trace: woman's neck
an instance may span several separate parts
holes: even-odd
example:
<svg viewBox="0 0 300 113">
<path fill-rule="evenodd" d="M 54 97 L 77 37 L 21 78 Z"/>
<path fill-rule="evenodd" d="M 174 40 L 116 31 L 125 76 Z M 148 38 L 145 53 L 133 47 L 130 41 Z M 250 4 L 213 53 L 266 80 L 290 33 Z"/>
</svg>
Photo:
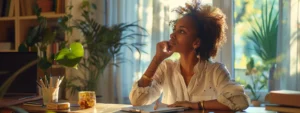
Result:
<svg viewBox="0 0 300 113">
<path fill-rule="evenodd" d="M 180 62 L 181 66 L 180 64 L 181 71 L 184 71 L 186 73 L 193 73 L 194 66 L 198 63 L 199 60 L 194 53 L 190 53 L 190 54 L 183 55 L 182 53 L 180 56 Z"/>
</svg>

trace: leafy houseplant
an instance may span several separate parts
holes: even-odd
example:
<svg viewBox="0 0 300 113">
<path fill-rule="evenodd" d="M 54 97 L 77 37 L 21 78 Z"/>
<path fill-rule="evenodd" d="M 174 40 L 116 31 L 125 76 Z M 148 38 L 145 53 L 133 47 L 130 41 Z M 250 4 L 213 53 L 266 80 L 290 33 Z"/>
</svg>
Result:
<svg viewBox="0 0 300 113">
<path fill-rule="evenodd" d="M 67 85 L 71 90 L 72 95 L 77 91 L 87 90 L 90 91 L 96 91 L 97 87 L 97 82 L 99 78 L 103 73 L 105 68 L 112 63 L 117 66 L 119 62 L 120 63 L 124 62 L 125 60 L 121 58 L 122 53 L 121 50 L 122 47 L 128 47 L 132 52 L 135 50 L 139 52 L 139 53 L 143 51 L 139 48 L 145 44 L 137 43 L 131 43 L 125 42 L 129 40 L 134 40 L 140 37 L 144 37 L 145 35 L 135 32 L 135 30 L 146 31 L 145 29 L 134 23 L 128 24 L 122 23 L 109 27 L 98 23 L 89 15 L 92 15 L 94 10 L 96 9 L 96 5 L 85 0 L 83 0 L 81 8 L 82 12 L 81 14 L 84 19 L 79 19 L 73 20 L 75 25 L 72 27 L 78 29 L 82 32 L 84 39 L 83 45 L 86 52 L 89 56 L 84 57 L 82 61 L 79 65 L 79 69 L 83 74 L 83 76 L 73 76 L 68 79 Z M 82 84 L 75 84 L 76 81 L 78 81 Z"/>
<path fill-rule="evenodd" d="M 251 92 L 252 97 L 251 98 L 252 102 L 254 106 L 260 106 L 260 104 L 259 99 L 261 95 L 260 94 L 260 90 L 261 90 L 266 86 L 267 82 L 267 78 L 264 74 L 259 71 L 260 70 L 262 69 L 256 69 L 254 65 L 254 59 L 252 58 L 250 58 L 250 60 L 247 64 L 247 69 L 246 76 L 247 74 L 250 78 L 251 76 L 251 83 L 246 85 L 246 87 L 245 88 L 250 90 Z"/>
<path fill-rule="evenodd" d="M 271 88 L 273 80 L 274 73 L 276 66 L 276 61 L 277 53 L 276 55 L 277 49 L 277 41 L 278 21 L 278 12 L 274 12 L 274 5 L 275 1 L 271 4 L 271 8 L 269 12 L 268 9 L 268 5 L 266 2 L 264 7 L 262 4 L 261 9 L 262 13 L 261 14 L 261 19 L 259 22 L 255 17 L 255 25 L 252 30 L 252 36 L 248 36 L 248 38 L 254 45 L 254 50 L 257 55 L 261 58 L 265 66 L 264 65 L 264 70 L 268 70 L 269 72 L 269 90 L 271 90 L 274 88 Z"/>
<path fill-rule="evenodd" d="M 19 52 L 28 52 L 30 47 L 34 51 L 36 50 L 40 59 L 38 64 L 41 69 L 44 70 L 44 71 L 47 75 L 46 70 L 52 66 L 52 61 L 55 60 L 60 64 L 69 67 L 75 67 L 76 69 L 77 64 L 81 59 L 83 57 L 84 51 L 82 48 L 83 47 L 81 43 L 76 43 L 76 42 L 69 44 L 64 40 L 64 36 L 60 36 L 64 34 L 69 32 L 68 29 L 64 29 L 62 25 L 62 21 L 58 21 L 58 26 L 54 29 L 51 28 L 47 23 L 47 18 L 43 16 L 41 16 L 41 8 L 37 7 L 39 6 L 35 4 L 34 11 L 37 17 L 38 23 L 38 25 L 34 27 L 30 30 L 28 35 L 26 39 L 19 47 Z M 47 46 L 50 45 L 55 42 L 59 43 L 59 46 L 61 49 L 57 54 L 53 53 L 52 54 L 49 59 L 48 57 L 47 59 Z M 61 20 L 62 16 L 59 20 Z"/>
<path fill-rule="evenodd" d="M 5 82 L 1 87 L 0 85 L 0 99 L 3 97 L 6 92 L 8 88 L 14 80 L 19 74 L 32 66 L 36 64 L 46 73 L 46 71 L 52 64 L 51 62 L 54 60 L 58 62 L 61 65 L 69 67 L 77 67 L 77 65 L 83 56 L 84 55 L 84 51 L 83 47 L 81 43 L 76 42 L 69 44 L 68 44 L 62 39 L 57 39 L 56 35 L 58 34 L 57 30 L 52 30 L 47 24 L 47 19 L 39 14 L 41 14 L 41 8 L 40 8 L 36 5 L 35 4 L 34 10 L 37 17 L 38 23 L 38 25 L 32 28 L 29 32 L 29 34 L 26 39 L 19 47 L 19 52 L 28 52 L 30 47 L 32 51 L 38 51 L 38 54 L 39 58 L 25 65 L 18 70 L 9 78 Z M 56 41 L 61 41 L 62 43 L 61 42 L 62 49 L 56 54 L 51 56 L 51 58 L 47 58 L 46 51 L 47 46 Z M 60 33 L 64 33 L 63 34 L 68 30 L 65 30 Z"/>
</svg>

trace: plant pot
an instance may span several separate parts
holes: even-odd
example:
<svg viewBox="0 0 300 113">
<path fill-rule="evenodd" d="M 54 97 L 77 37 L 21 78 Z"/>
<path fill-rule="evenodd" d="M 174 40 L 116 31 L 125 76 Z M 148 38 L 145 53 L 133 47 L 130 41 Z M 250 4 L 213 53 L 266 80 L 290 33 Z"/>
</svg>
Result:
<svg viewBox="0 0 300 113">
<path fill-rule="evenodd" d="M 37 4 L 40 9 L 41 7 L 41 12 L 49 12 L 53 11 L 53 0 L 37 0 Z"/>
<path fill-rule="evenodd" d="M 261 103 L 260 101 L 256 100 L 252 100 L 251 102 L 254 107 L 260 107 Z"/>
</svg>

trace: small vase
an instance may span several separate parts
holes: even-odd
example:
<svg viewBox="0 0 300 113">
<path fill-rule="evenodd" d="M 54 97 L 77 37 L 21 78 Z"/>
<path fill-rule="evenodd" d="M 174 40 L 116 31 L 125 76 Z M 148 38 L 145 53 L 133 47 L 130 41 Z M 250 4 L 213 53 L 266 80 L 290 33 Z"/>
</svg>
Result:
<svg viewBox="0 0 300 113">
<path fill-rule="evenodd" d="M 261 103 L 259 100 L 252 100 L 251 102 L 254 107 L 260 107 Z"/>
<path fill-rule="evenodd" d="M 271 68 L 269 70 L 268 84 L 268 90 L 269 92 L 273 90 L 275 90 L 275 85 L 274 80 L 275 82 L 274 77 L 274 76 L 276 68 L 276 64 L 272 64 Z"/>
</svg>

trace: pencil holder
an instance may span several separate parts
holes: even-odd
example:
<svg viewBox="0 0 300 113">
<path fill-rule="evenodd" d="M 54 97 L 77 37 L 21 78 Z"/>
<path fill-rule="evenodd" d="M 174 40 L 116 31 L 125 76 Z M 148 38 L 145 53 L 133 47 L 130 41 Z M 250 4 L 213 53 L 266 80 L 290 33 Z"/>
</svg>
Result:
<svg viewBox="0 0 300 113">
<path fill-rule="evenodd" d="M 45 105 L 47 105 L 49 103 L 58 102 L 59 87 L 51 87 L 47 88 L 42 88 L 43 103 Z"/>
</svg>

